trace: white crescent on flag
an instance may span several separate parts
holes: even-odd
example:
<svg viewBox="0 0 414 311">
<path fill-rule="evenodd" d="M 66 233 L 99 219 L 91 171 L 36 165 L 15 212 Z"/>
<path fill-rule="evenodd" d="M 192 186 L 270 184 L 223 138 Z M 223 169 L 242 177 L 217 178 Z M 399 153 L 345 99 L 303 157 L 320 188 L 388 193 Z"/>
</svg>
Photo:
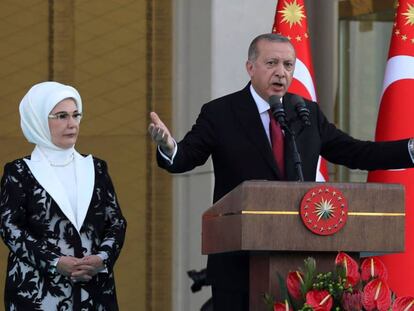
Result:
<svg viewBox="0 0 414 311">
<path fill-rule="evenodd" d="M 388 60 L 386 67 L 384 78 L 383 86 L 383 90 L 381 95 L 381 99 L 386 89 L 393 83 L 399 80 L 406 79 L 414 79 L 414 57 L 410 56 L 403 55 L 399 55 L 393 57 Z"/>
<path fill-rule="evenodd" d="M 393 57 L 388 60 L 384 76 L 383 88 L 382 93 L 380 99 L 380 103 L 387 88 L 392 84 L 400 80 L 407 79 L 414 79 L 414 57 L 410 56 L 403 55 L 399 55 Z M 403 171 L 407 169 L 391 169 L 387 171 Z"/>
<path fill-rule="evenodd" d="M 311 97 L 312 101 L 316 101 L 316 94 L 314 85 L 312 77 L 309 71 L 307 66 L 298 58 L 296 60 L 294 75 L 293 77 L 304 85 Z"/>
<path fill-rule="evenodd" d="M 298 58 L 296 60 L 294 75 L 293 77 L 301 83 L 306 89 L 311 97 L 312 101 L 316 102 L 317 98 L 316 97 L 315 87 L 313 81 L 312 76 L 307 66 Z M 326 180 L 322 173 L 320 169 L 322 157 L 319 157 L 317 168 L 315 181 L 318 182 L 325 182 Z"/>
<path fill-rule="evenodd" d="M 322 158 L 323 157 L 319 156 L 317 167 L 316 176 L 315 181 L 318 182 L 325 182 L 326 180 L 323 174 L 322 174 L 320 169 L 321 165 Z"/>
</svg>

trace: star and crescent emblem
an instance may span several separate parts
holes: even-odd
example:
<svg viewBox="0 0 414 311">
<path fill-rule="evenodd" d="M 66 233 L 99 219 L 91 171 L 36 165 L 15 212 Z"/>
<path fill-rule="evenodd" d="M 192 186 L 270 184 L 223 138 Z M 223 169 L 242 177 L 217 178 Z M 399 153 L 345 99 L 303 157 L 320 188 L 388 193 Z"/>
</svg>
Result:
<svg viewBox="0 0 414 311">
<path fill-rule="evenodd" d="M 346 222 L 348 213 L 348 206 L 347 201 L 341 192 L 336 188 L 328 186 L 321 187 L 316 187 L 309 190 L 304 196 L 301 202 L 300 213 L 304 225 L 312 232 L 319 235 L 331 235 L 342 229 Z"/>
<path fill-rule="evenodd" d="M 293 2 L 286 1 L 282 10 L 279 11 L 280 14 L 282 14 L 282 23 L 288 23 L 290 28 L 292 28 L 292 26 L 297 25 L 302 26 L 302 20 L 305 18 L 304 7 L 303 5 L 298 4 L 296 0 L 291 1 Z"/>
</svg>

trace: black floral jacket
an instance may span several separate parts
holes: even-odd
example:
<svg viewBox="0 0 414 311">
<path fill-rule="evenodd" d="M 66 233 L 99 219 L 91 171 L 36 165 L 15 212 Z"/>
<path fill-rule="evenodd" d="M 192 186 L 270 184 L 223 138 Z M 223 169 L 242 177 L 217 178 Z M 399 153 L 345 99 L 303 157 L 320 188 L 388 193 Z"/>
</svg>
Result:
<svg viewBox="0 0 414 311">
<path fill-rule="evenodd" d="M 118 310 L 113 271 L 113 267 L 123 245 L 126 228 L 126 221 L 122 215 L 105 162 L 93 157 L 95 173 L 94 189 L 86 217 L 79 233 L 56 203 L 34 177 L 23 159 L 19 159 L 5 165 L 3 177 L 1 181 L 0 214 L 0 234 L 10 250 L 8 259 L 7 276 L 5 290 L 5 306 L 7 310 Z M 74 256 L 80 258 L 92 254 L 100 254 L 105 258 L 106 272 L 98 273 L 91 281 L 83 283 L 72 283 L 69 278 L 56 272 L 55 264 L 60 256 Z"/>
</svg>

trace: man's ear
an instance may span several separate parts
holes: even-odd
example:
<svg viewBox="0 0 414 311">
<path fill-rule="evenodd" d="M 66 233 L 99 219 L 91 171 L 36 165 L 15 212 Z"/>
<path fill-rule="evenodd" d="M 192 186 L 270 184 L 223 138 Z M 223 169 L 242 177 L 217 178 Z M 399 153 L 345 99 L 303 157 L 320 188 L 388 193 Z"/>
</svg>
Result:
<svg viewBox="0 0 414 311">
<path fill-rule="evenodd" d="M 248 73 L 250 77 L 252 77 L 254 69 L 254 63 L 252 61 L 248 60 L 246 62 L 246 67 L 247 73 Z"/>
</svg>

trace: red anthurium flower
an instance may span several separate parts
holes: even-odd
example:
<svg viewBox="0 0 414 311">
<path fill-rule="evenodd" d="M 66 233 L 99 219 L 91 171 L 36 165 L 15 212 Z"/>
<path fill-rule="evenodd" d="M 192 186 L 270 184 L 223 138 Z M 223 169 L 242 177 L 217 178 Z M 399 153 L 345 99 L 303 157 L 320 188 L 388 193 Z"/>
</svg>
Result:
<svg viewBox="0 0 414 311">
<path fill-rule="evenodd" d="M 301 286 L 304 282 L 303 281 L 303 273 L 302 275 L 299 271 L 295 271 L 293 272 L 289 272 L 286 280 L 287 286 L 288 291 L 291 297 L 295 299 L 301 299 L 302 297 Z"/>
<path fill-rule="evenodd" d="M 414 297 L 404 296 L 403 297 L 399 297 L 395 300 L 393 305 L 392 307 L 392 311 L 403 311 L 414 310 Z"/>
<path fill-rule="evenodd" d="M 344 292 L 343 296 L 342 297 L 342 306 L 344 310 L 349 311 L 358 311 L 362 310 L 362 292 L 358 290 L 353 290 L 353 292 L 352 293 L 348 292 Z"/>
<path fill-rule="evenodd" d="M 360 275 L 358 269 L 358 265 L 356 261 L 351 257 L 345 253 L 341 252 L 339 252 L 335 260 L 335 264 L 338 265 L 342 265 L 345 269 L 347 280 L 346 285 L 347 287 L 351 286 L 355 286 L 359 281 L 360 279 Z"/>
<path fill-rule="evenodd" d="M 274 304 L 273 311 L 293 311 L 293 310 L 290 306 L 287 300 L 285 300 L 285 303 L 280 303 L 282 302 L 276 303 Z"/>
<path fill-rule="evenodd" d="M 369 257 L 364 260 L 361 265 L 361 276 L 362 280 L 367 281 L 368 281 L 372 278 L 377 278 L 375 277 L 382 279 L 386 281 L 388 279 L 388 275 L 387 270 L 383 262 L 377 257 Z"/>
<path fill-rule="evenodd" d="M 386 311 L 390 308 L 391 304 L 391 293 L 389 288 L 387 284 L 384 280 L 380 279 L 373 279 L 364 287 L 363 294 L 363 298 L 362 300 L 364 308 L 368 311 L 376 309 L 380 311 Z"/>
<path fill-rule="evenodd" d="M 306 293 L 306 304 L 307 304 L 312 307 L 313 311 L 327 311 L 331 310 L 333 304 L 333 300 L 331 295 L 330 295 L 328 291 L 324 290 L 321 291 L 317 290 L 312 290 Z"/>
</svg>

